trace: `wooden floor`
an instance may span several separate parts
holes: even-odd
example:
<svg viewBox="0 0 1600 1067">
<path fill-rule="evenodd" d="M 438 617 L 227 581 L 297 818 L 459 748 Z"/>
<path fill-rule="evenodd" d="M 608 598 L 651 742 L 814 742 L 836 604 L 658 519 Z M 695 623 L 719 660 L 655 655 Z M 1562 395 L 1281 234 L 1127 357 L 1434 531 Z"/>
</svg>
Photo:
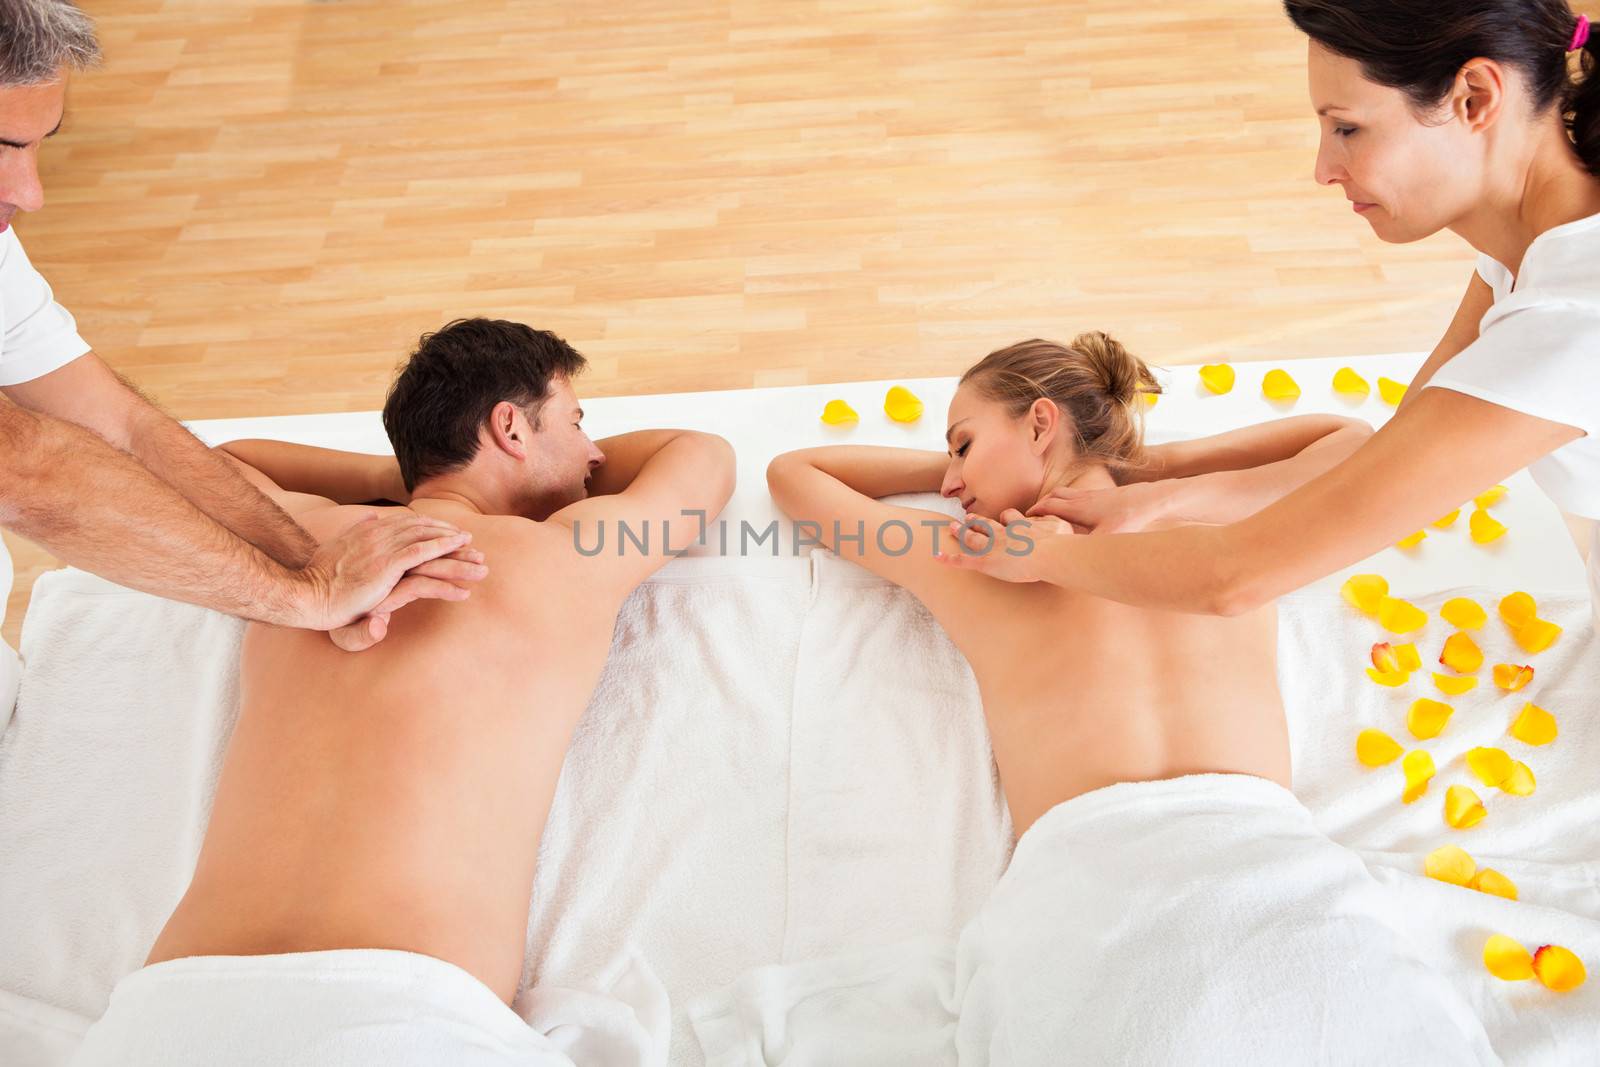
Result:
<svg viewBox="0 0 1600 1067">
<path fill-rule="evenodd" d="M 1272 0 L 950 0 L 701 0 L 576 3 L 566 0 L 84 0 L 100 24 L 106 67 L 73 83 L 67 125 L 42 154 L 48 207 L 17 226 L 31 255 L 98 352 L 181 418 L 375 409 L 393 368 L 420 333 L 461 315 L 507 316 L 560 332 L 592 361 L 580 388 L 588 395 L 716 389 L 954 373 L 991 349 L 1023 337 L 1104 328 L 1155 363 L 1267 359 L 1431 348 L 1467 282 L 1471 255 L 1450 235 L 1409 246 L 1383 246 L 1339 194 L 1311 180 L 1316 128 L 1305 89 L 1305 43 Z M 28 586 L 48 558 L 8 534 L 20 572 L 4 634 L 15 641 Z"/>
</svg>

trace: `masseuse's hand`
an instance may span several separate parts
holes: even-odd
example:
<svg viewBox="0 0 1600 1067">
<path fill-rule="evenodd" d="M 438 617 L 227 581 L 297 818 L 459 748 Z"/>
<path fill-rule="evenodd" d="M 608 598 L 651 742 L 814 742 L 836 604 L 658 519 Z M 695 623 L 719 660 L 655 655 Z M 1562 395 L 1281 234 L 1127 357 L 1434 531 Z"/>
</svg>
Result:
<svg viewBox="0 0 1600 1067">
<path fill-rule="evenodd" d="M 970 514 L 962 520 L 953 520 L 939 532 L 937 558 L 941 564 L 959 569 L 974 571 L 1009 582 L 1033 582 L 1042 580 L 1038 548 L 1041 543 L 1051 538 L 1074 535 L 1073 527 L 1063 520 L 1049 516 L 1030 518 L 1015 509 L 1006 509 L 997 521 Z"/>
<path fill-rule="evenodd" d="M 323 545 L 300 573 L 305 589 L 299 626 L 328 631 L 335 644 L 348 651 L 360 651 L 378 642 L 386 634 L 389 616 L 404 605 L 421 598 L 464 600 L 469 596 L 469 586 L 488 574 L 481 554 L 466 547 L 471 535 L 441 520 L 396 507 L 391 514 L 369 516 L 354 525 L 339 538 Z"/>
<path fill-rule="evenodd" d="M 1139 531 L 1168 516 L 1172 495 L 1163 481 L 1131 484 L 1104 489 L 1080 489 L 1058 486 L 1027 510 L 1028 517 L 1052 516 L 1066 521 L 1079 531 L 1099 533 L 1122 533 Z"/>
</svg>

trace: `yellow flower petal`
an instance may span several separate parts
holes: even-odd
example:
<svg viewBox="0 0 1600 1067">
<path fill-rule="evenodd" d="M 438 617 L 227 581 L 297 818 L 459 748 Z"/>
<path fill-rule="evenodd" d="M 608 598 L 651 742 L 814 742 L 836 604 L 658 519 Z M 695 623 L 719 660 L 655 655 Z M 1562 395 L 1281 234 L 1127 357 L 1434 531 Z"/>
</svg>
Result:
<svg viewBox="0 0 1600 1067">
<path fill-rule="evenodd" d="M 1381 602 L 1389 588 L 1386 580 L 1379 575 L 1371 574 L 1357 574 L 1346 580 L 1341 587 L 1341 596 L 1349 603 L 1363 613 L 1370 616 L 1376 616 Z"/>
<path fill-rule="evenodd" d="M 1511 774 L 1498 785 L 1502 791 L 1512 795 L 1521 796 L 1532 795 L 1536 788 L 1536 782 L 1533 774 L 1526 764 L 1519 761 L 1513 761 Z"/>
<path fill-rule="evenodd" d="M 1446 695 L 1457 696 L 1464 694 L 1477 686 L 1478 679 L 1470 675 L 1447 675 L 1433 672 L 1432 677 L 1437 688 Z"/>
<path fill-rule="evenodd" d="M 1407 726 L 1414 737 L 1424 740 L 1434 738 L 1442 732 L 1453 713 L 1453 709 L 1450 705 L 1427 698 L 1418 698 L 1410 707 L 1407 717 Z"/>
<path fill-rule="evenodd" d="M 1455 845 L 1446 845 L 1429 853 L 1425 860 L 1425 872 L 1428 877 L 1452 884 L 1465 887 L 1471 884 L 1477 872 L 1475 861 L 1466 851 Z"/>
<path fill-rule="evenodd" d="M 1519 898 L 1518 889 L 1513 881 L 1499 872 L 1488 868 L 1477 871 L 1469 886 L 1477 891 L 1515 901 Z"/>
<path fill-rule="evenodd" d="M 1405 537 L 1395 543 L 1395 547 L 1403 549 L 1414 547 L 1426 539 L 1427 535 L 1426 530 L 1419 530 Z"/>
<path fill-rule="evenodd" d="M 1332 386 L 1335 391 L 1341 394 L 1364 397 L 1370 394 L 1371 386 L 1359 373 L 1348 367 L 1344 367 L 1335 372 L 1332 382 Z"/>
<path fill-rule="evenodd" d="M 1470 772 L 1486 786 L 1497 787 L 1507 780 L 1511 774 L 1514 762 L 1503 749 L 1489 747 L 1475 747 L 1466 753 L 1465 762 Z"/>
<path fill-rule="evenodd" d="M 1234 368 L 1227 364 L 1203 365 L 1199 372 L 1199 377 L 1205 388 L 1214 394 L 1221 395 L 1230 392 L 1236 382 L 1236 374 Z"/>
<path fill-rule="evenodd" d="M 1383 687 L 1397 688 L 1406 684 L 1409 680 L 1409 673 L 1404 671 L 1387 672 L 1368 667 L 1365 672 L 1373 682 Z"/>
<path fill-rule="evenodd" d="M 924 408 L 923 402 L 909 390 L 896 384 L 887 391 L 884 404 L 885 413 L 894 421 L 905 423 L 914 422 L 922 415 Z"/>
<path fill-rule="evenodd" d="M 1530 978 L 1534 975 L 1532 956 L 1521 943 L 1505 935 L 1495 934 L 1489 937 L 1484 947 L 1483 958 L 1486 969 L 1497 978 L 1508 981 L 1518 981 Z"/>
<path fill-rule="evenodd" d="M 1514 628 L 1535 619 L 1537 615 L 1537 603 L 1527 592 L 1515 592 L 1501 599 L 1498 605 L 1498 614 L 1507 625 Z"/>
<path fill-rule="evenodd" d="M 1513 628 L 1512 633 L 1515 640 L 1522 649 L 1531 654 L 1536 654 L 1549 648 L 1559 637 L 1563 631 L 1560 626 L 1546 620 L 1534 618 Z"/>
<path fill-rule="evenodd" d="M 1406 600 L 1383 595 L 1379 601 L 1377 609 L 1378 620 L 1383 627 L 1392 633 L 1403 635 L 1421 629 L 1428 621 L 1428 615 Z"/>
<path fill-rule="evenodd" d="M 1420 655 L 1414 643 L 1406 643 L 1393 646 L 1393 651 L 1398 661 L 1400 669 L 1408 672 L 1418 670 L 1422 667 Z"/>
<path fill-rule="evenodd" d="M 1554 945 L 1545 945 L 1536 950 L 1531 960 L 1531 970 L 1541 983 L 1554 992 L 1567 992 L 1580 986 L 1586 979 L 1586 969 L 1581 960 L 1567 948 Z"/>
<path fill-rule="evenodd" d="M 1531 703 L 1526 703 L 1511 725 L 1508 732 L 1517 739 L 1533 746 L 1548 744 L 1556 738 L 1558 731 L 1556 720 L 1549 712 Z"/>
<path fill-rule="evenodd" d="M 1141 390 L 1139 394 L 1146 408 L 1149 409 L 1155 407 L 1159 400 L 1161 394 L 1151 391 Z"/>
<path fill-rule="evenodd" d="M 1519 691 L 1531 682 L 1535 673 L 1533 666 L 1506 664 L 1495 664 L 1492 673 L 1494 683 L 1498 688 L 1510 692 Z"/>
<path fill-rule="evenodd" d="M 1479 630 L 1487 621 L 1487 615 L 1484 609 L 1474 600 L 1464 597 L 1457 597 L 1449 600 L 1440 609 L 1439 616 L 1460 630 Z"/>
<path fill-rule="evenodd" d="M 1408 390 L 1406 385 L 1385 377 L 1378 377 L 1378 383 L 1379 393 L 1382 400 L 1392 406 L 1398 406 Z"/>
<path fill-rule="evenodd" d="M 1401 755 L 1403 750 L 1401 745 L 1383 731 L 1369 728 L 1361 731 L 1357 738 L 1356 749 L 1359 762 L 1368 767 L 1382 766 L 1392 762 Z"/>
<path fill-rule="evenodd" d="M 1489 509 L 1506 496 L 1507 488 L 1503 485 L 1497 485 L 1481 493 L 1474 498 L 1474 502 L 1479 509 Z"/>
<path fill-rule="evenodd" d="M 1262 390 L 1264 396 L 1270 400 L 1281 401 L 1291 401 L 1301 396 L 1301 389 L 1288 372 L 1280 369 L 1274 369 L 1267 372 L 1263 380 Z"/>
<path fill-rule="evenodd" d="M 1478 824 L 1486 815 L 1486 809 L 1477 794 L 1470 788 L 1458 785 L 1453 785 L 1447 788 L 1444 809 L 1444 817 L 1447 824 L 1456 829 L 1466 829 Z"/>
<path fill-rule="evenodd" d="M 829 425 L 844 425 L 859 422 L 859 417 L 856 411 L 845 401 L 841 399 L 829 400 L 822 411 L 821 421 Z"/>
<path fill-rule="evenodd" d="M 1481 650 L 1469 635 L 1461 631 L 1453 634 L 1447 639 L 1439 659 L 1440 663 L 1460 673 L 1464 674 L 1476 672 L 1481 666 L 1484 658 Z"/>
<path fill-rule="evenodd" d="M 1456 509 L 1432 523 L 1435 528 L 1443 530 L 1452 527 L 1457 520 L 1460 514 L 1460 509 Z"/>
<path fill-rule="evenodd" d="M 1436 772 L 1433 759 L 1427 751 L 1418 749 L 1407 753 L 1402 761 L 1402 768 L 1405 778 L 1405 785 L 1402 797 L 1403 802 L 1407 804 L 1412 803 L 1424 794 L 1430 781 Z"/>
<path fill-rule="evenodd" d="M 1495 541 L 1506 533 L 1507 528 L 1488 512 L 1480 509 L 1474 511 L 1469 520 L 1469 527 L 1471 538 L 1475 543 L 1485 544 Z"/>
<path fill-rule="evenodd" d="M 1387 642 L 1378 642 L 1373 644 L 1370 654 L 1371 662 L 1376 670 L 1383 673 L 1397 673 L 1403 670 L 1399 661 L 1399 657 L 1391 643 Z"/>
</svg>

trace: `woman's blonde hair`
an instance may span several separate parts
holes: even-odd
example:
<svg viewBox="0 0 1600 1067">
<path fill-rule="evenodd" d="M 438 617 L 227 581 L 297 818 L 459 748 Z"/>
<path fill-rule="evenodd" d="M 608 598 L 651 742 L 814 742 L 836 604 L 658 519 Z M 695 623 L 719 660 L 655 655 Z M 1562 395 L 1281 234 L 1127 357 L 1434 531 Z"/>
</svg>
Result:
<svg viewBox="0 0 1600 1067">
<path fill-rule="evenodd" d="M 962 375 L 961 384 L 970 384 L 984 396 L 1005 405 L 1012 417 L 1021 417 L 1040 397 L 1052 400 L 1067 420 L 1075 437 L 1080 460 L 1105 462 L 1115 476 L 1140 469 L 1146 462 L 1143 440 L 1144 396 L 1163 391 L 1148 366 L 1106 333 L 1092 330 L 1078 335 L 1067 345 L 1040 339 L 1022 341 L 987 355 Z"/>
</svg>

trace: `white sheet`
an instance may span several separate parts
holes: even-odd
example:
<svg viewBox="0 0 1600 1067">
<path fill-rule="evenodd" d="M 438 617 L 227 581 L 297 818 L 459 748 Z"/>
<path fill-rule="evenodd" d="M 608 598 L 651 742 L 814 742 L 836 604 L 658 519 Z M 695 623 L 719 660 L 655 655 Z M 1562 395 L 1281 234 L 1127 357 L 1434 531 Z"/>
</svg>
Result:
<svg viewBox="0 0 1600 1067">
<path fill-rule="evenodd" d="M 589 987 L 625 952 L 640 950 L 673 996 L 672 1064 L 701 1064 L 686 1005 L 759 965 L 952 932 L 976 909 L 1004 866 L 1009 846 L 969 670 L 914 601 L 845 563 L 772 558 L 783 546 L 767 540 L 750 557 L 679 559 L 637 594 L 620 619 L 613 657 L 575 741 L 547 829 L 529 929 L 528 977 L 563 986 Z M 67 573 L 41 579 L 23 634 L 25 673 L 16 716 L 0 744 L 0 1045 L 19 1067 L 58 1064 L 120 975 L 135 967 L 187 882 L 233 706 L 238 623 Z M 940 447 L 948 380 L 907 381 L 929 404 L 923 422 L 906 428 L 881 417 L 884 383 L 584 400 L 595 436 L 647 425 L 680 425 L 724 433 L 739 451 L 739 487 L 724 519 L 735 547 L 743 520 L 758 532 L 776 517 L 764 486 L 764 467 L 774 452 L 829 440 Z M 1296 720 L 1297 774 L 1314 791 L 1313 765 L 1333 770 L 1311 808 L 1330 803 L 1368 852 L 1406 852 L 1438 814 L 1383 802 L 1387 789 L 1349 772 L 1350 706 L 1320 698 L 1348 683 L 1372 716 L 1389 697 L 1361 677 L 1359 659 L 1325 651 L 1328 625 L 1351 650 L 1374 639 L 1360 621 L 1311 615 L 1284 649 L 1284 680 L 1330 735 Z M 1553 506 L 1520 474 L 1497 512 L 1512 532 L 1490 551 L 1467 543 L 1464 528 L 1433 534 L 1418 553 L 1385 552 L 1373 563 L 1406 595 L 1467 583 L 1568 594 L 1570 616 L 1586 577 Z M 1571 837 L 1526 830 L 1548 860 L 1514 836 L 1490 853 L 1531 899 L 1559 880 L 1595 915 L 1594 874 L 1574 857 L 1600 855 L 1600 794 L 1592 783 L 1554 808 Z M 1172 372 L 1173 390 L 1150 415 L 1152 439 L 1191 435 L 1282 414 L 1259 397 L 1260 366 L 1248 366 L 1230 397 L 1201 396 L 1192 368 Z M 361 414 L 197 424 L 208 441 L 256 435 L 383 451 L 377 416 Z M 1580 663 L 1588 626 L 1580 620 L 1539 663 L 1539 686 L 1567 694 L 1551 710 L 1600 703 L 1600 681 Z M 1420 356 L 1294 363 L 1306 396 L 1290 411 L 1350 410 L 1325 384 L 1341 363 L 1406 380 Z M 863 414 L 854 431 L 824 428 L 815 416 L 836 395 Z M 1535 1049 L 1522 1004 L 1539 991 L 1517 989 L 1505 1021 L 1515 1039 Z M 1535 762 L 1541 784 L 1527 810 L 1540 812 L 1561 778 Z M 1343 574 L 1316 584 L 1304 602 L 1344 610 L 1332 594 Z M 1374 398 L 1353 411 L 1376 422 L 1390 411 Z M 1566 711 L 1562 747 L 1579 734 L 1579 714 Z M 1351 798 L 1372 791 L 1371 811 Z"/>
</svg>

